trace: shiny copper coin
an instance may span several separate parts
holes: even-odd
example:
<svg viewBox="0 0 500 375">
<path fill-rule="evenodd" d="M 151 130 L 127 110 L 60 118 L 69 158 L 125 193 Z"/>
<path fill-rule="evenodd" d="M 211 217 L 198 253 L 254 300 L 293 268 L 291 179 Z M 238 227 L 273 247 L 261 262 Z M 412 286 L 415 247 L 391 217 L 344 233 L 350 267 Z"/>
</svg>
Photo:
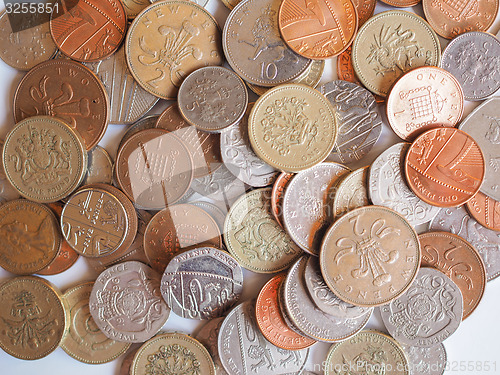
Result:
<svg viewBox="0 0 500 375">
<path fill-rule="evenodd" d="M 153 217 L 146 228 L 144 235 L 144 250 L 147 257 L 152 268 L 159 272 L 163 273 L 168 263 L 175 255 L 196 245 L 204 244 L 218 248 L 222 248 L 221 234 L 217 224 L 211 216 L 202 209 L 188 204 L 177 204 L 179 205 L 170 206 L 159 212 Z"/>
<path fill-rule="evenodd" d="M 377 1 L 375 0 L 352 0 L 353 4 L 356 9 L 357 14 L 358 18 L 358 27 L 360 27 L 373 15 Z"/>
<path fill-rule="evenodd" d="M 386 111 L 389 123 L 395 133 L 404 140 L 413 140 L 420 134 L 429 129 L 439 127 L 453 127 L 461 120 L 464 107 L 464 95 L 460 84 L 450 72 L 437 67 L 421 67 L 412 70 L 399 78 L 392 88 L 387 99 Z"/>
<path fill-rule="evenodd" d="M 496 18 L 499 8 L 499 0 L 460 0 L 456 1 L 438 0 L 422 0 L 424 13 L 427 20 L 436 33 L 445 38 L 451 39 L 463 33 L 470 31 L 487 31 Z"/>
<path fill-rule="evenodd" d="M 344 51 L 352 42 L 358 27 L 358 18 L 355 6 L 351 0 L 315 0 L 311 2 L 306 2 L 295 0 L 284 0 L 281 4 L 278 17 L 280 31 L 284 40 L 293 51 L 304 57 L 314 59 L 324 59 L 333 57 Z"/>
<path fill-rule="evenodd" d="M 405 163 L 405 173 L 408 186 L 422 200 L 430 204 L 441 207 L 456 207 L 465 203 L 478 192 L 485 174 L 485 164 L 483 154 L 474 139 L 464 132 L 454 128 L 439 128 L 426 131 L 414 141 L 407 153 Z"/>
<path fill-rule="evenodd" d="M 267 340 L 280 348 L 288 350 L 298 350 L 307 348 L 318 341 L 301 335 L 291 330 L 287 325 L 281 313 L 278 303 L 278 295 L 279 287 L 287 275 L 282 273 L 275 276 L 266 283 L 262 288 L 257 298 L 256 305 L 256 319 L 259 327 L 262 333 Z"/>
<path fill-rule="evenodd" d="M 193 126 L 186 122 L 180 113 L 177 104 L 174 103 L 165 109 L 158 119 L 156 123 L 155 127 L 167 130 L 174 133 L 184 142 L 192 157 L 193 163 L 194 178 L 204 177 L 217 169 L 221 166 L 222 161 L 220 149 L 220 134 L 212 134 L 198 130 Z"/>
<path fill-rule="evenodd" d="M 136 205 L 136 207 L 148 210 L 159 210 L 175 203 L 187 192 L 193 178 L 192 158 L 185 144 L 175 135 L 163 129 L 146 129 L 130 137 L 123 145 L 117 155 L 115 166 L 118 185 Z"/>
<path fill-rule="evenodd" d="M 283 227 L 283 204 L 284 194 L 286 187 L 292 178 L 295 174 L 292 173 L 282 172 L 276 179 L 273 185 L 271 196 L 271 211 L 274 217 L 279 224 Z"/>
<path fill-rule="evenodd" d="M 14 117 L 16 122 L 31 116 L 46 115 L 59 118 L 80 134 L 85 143 L 87 150 L 91 149 L 99 142 L 107 128 L 109 116 L 109 101 L 104 87 L 95 74 L 81 64 L 67 59 L 58 59 L 41 63 L 29 71 L 20 82 L 16 90 L 14 98 Z"/>
<path fill-rule="evenodd" d="M 410 7 L 418 4 L 423 0 L 380 0 L 384 3 L 390 5 L 394 7 L 398 7 L 403 8 Z"/>
<path fill-rule="evenodd" d="M 447 275 L 450 279 L 456 283 L 462 293 L 463 301 L 463 319 L 467 318 L 475 309 L 479 304 L 484 293 L 486 282 L 486 272 L 484 264 L 477 250 L 468 242 L 461 237 L 451 233 L 445 232 L 428 232 L 419 235 L 422 256 L 421 263 L 421 267 L 432 267 L 437 269 Z"/>
<path fill-rule="evenodd" d="M 53 275 L 61 273 L 65 271 L 75 264 L 79 257 L 78 253 L 74 251 L 64 238 L 61 238 L 61 243 L 59 251 L 55 259 L 47 266 L 41 270 L 36 273 L 42 275 Z M 47 204 L 48 208 L 49 207 L 59 220 L 64 206 L 61 202 L 55 202 Z"/>
<path fill-rule="evenodd" d="M 480 224 L 489 229 L 497 231 L 500 231 L 500 202 L 493 199 L 481 192 L 479 192 L 465 204 L 470 213 Z"/>
<path fill-rule="evenodd" d="M 58 222 L 54 214 L 44 205 L 21 199 L 7 202 L 0 207 L 0 266 L 10 272 L 21 275 L 26 275 L 34 273 L 44 268 L 52 262 L 58 254 L 61 242 L 61 235 L 58 229 Z"/>
<path fill-rule="evenodd" d="M 84 62 L 101 60 L 111 55 L 117 50 L 125 36 L 127 25 L 127 16 L 121 0 L 81 0 L 68 10 L 65 0 L 57 0 L 58 7 L 54 7 L 50 22 L 50 31 L 55 43 L 61 52 L 72 59 Z"/>
</svg>

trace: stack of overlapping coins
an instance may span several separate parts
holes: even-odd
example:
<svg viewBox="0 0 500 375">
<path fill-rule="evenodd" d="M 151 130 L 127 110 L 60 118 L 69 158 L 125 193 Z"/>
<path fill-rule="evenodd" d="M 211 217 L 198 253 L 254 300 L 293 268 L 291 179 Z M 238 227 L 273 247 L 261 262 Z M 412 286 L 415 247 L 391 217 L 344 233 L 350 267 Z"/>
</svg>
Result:
<svg viewBox="0 0 500 375">
<path fill-rule="evenodd" d="M 422 0 L 424 18 L 400 8 L 412 6 L 422 14 L 417 1 L 385 1 L 387 11 L 374 15 L 376 0 L 246 0 L 222 1 L 231 11 L 221 26 L 204 7 L 208 1 L 62 0 L 37 3 L 9 2 L 0 17 L 0 59 L 17 69 L 27 71 L 13 93 L 13 125 L 2 143 L 0 186 L 0 267 L 12 274 L 0 283 L 0 348 L 15 358 L 30 360 L 44 358 L 59 347 L 78 361 L 90 364 L 107 363 L 127 353 L 120 366 L 123 374 L 346 374 L 443 374 L 447 359 L 443 343 L 479 305 L 487 283 L 500 275 L 500 98 L 492 97 L 500 87 L 500 41 L 487 32 L 498 17 L 498 0 L 458 1 Z M 185 334 L 187 324 L 168 325 L 173 316 L 207 322 L 192 336 Z M 62 272 L 73 285 L 63 293 L 47 280 Z M 325 360 L 308 356 L 318 342 L 332 343 Z M 386 332 L 365 328 L 376 308 L 380 313 Z M 484 101 L 464 119 L 465 101 Z M 336 61 L 338 81 L 323 75 Z M 115 161 L 99 143 L 117 151 Z M 207 7 L 221 12 L 222 5 Z"/>
</svg>

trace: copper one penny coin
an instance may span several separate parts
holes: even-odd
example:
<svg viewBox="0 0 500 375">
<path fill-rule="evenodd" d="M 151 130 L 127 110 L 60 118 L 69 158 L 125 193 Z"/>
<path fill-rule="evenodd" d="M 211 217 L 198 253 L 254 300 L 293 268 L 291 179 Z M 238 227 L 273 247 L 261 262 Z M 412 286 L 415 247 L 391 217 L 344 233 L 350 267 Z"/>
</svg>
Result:
<svg viewBox="0 0 500 375">
<path fill-rule="evenodd" d="M 104 86 L 94 73 L 86 67 L 79 63 L 65 59 L 58 59 L 41 63 L 29 71 L 20 82 L 16 90 L 14 98 L 14 116 L 16 123 L 31 116 L 46 115 L 56 117 L 63 121 L 80 134 L 85 143 L 87 150 L 91 150 L 100 141 L 106 130 L 109 118 L 109 102 Z"/>
<path fill-rule="evenodd" d="M 179 253 L 190 248 L 192 246 L 203 244 L 218 248 L 222 247 L 221 233 L 214 219 L 201 208 L 188 204 L 178 204 L 166 208 L 155 215 L 147 225 L 144 235 L 144 251 L 151 267 L 162 274 L 172 258 Z"/>
<path fill-rule="evenodd" d="M 148 210 L 159 210 L 175 203 L 188 191 L 193 177 L 193 162 L 188 149 L 178 136 L 163 129 L 154 128 L 141 131 L 130 137 L 122 146 L 118 152 L 115 164 L 117 183 L 121 190 L 135 203 L 136 207 Z"/>
<path fill-rule="evenodd" d="M 456 207 L 465 203 L 478 192 L 485 174 L 485 162 L 481 150 L 473 138 L 463 131 L 453 128 L 439 128 L 426 131 L 414 141 L 407 153 L 405 163 L 405 174 L 408 185 L 418 197 L 429 204 L 441 207 Z"/>
<path fill-rule="evenodd" d="M 283 227 L 283 202 L 285 190 L 290 180 L 296 175 L 292 173 L 282 172 L 276 179 L 273 185 L 271 196 L 271 211 L 274 217 L 281 227 Z"/>
<path fill-rule="evenodd" d="M 295 0 L 284 0 L 281 4 L 278 17 L 281 35 L 290 48 L 301 56 L 312 59 L 324 59 L 333 57 L 344 51 L 352 42 L 358 27 L 358 18 L 355 6 L 351 0 L 315 0 L 311 3 Z"/>
<path fill-rule="evenodd" d="M 479 192 L 465 204 L 467 208 L 470 213 L 480 224 L 489 229 L 497 231 L 500 231 L 500 202 L 495 200 L 492 198 L 481 192 Z"/>
<path fill-rule="evenodd" d="M 412 70 L 401 77 L 392 88 L 387 99 L 387 117 L 390 125 L 395 133 L 404 140 L 412 140 L 426 130 L 437 127 L 454 127 L 461 119 L 464 107 L 464 95 L 460 84 L 450 72 L 437 67 L 421 67 Z"/>
<path fill-rule="evenodd" d="M 127 25 L 127 16 L 121 0 L 80 0 L 74 7 L 68 8 L 65 0 L 58 0 L 58 6 L 52 14 L 50 22 L 51 35 L 59 50 L 65 55 L 77 61 L 86 62 L 102 60 L 114 53 L 118 48 L 125 36 Z"/>
<path fill-rule="evenodd" d="M 286 272 L 275 276 L 266 283 L 262 288 L 257 298 L 256 305 L 256 319 L 261 332 L 268 341 L 280 348 L 288 350 L 299 350 L 307 348 L 318 341 L 301 335 L 290 329 L 287 325 L 281 313 L 278 301 L 278 297 L 280 286 L 283 281 L 286 277 Z"/>
<path fill-rule="evenodd" d="M 179 110 L 178 105 L 174 103 L 165 109 L 157 120 L 155 127 L 167 130 L 174 133 L 184 142 L 192 157 L 193 161 L 193 166 L 194 178 L 198 178 L 206 176 L 217 169 L 222 165 L 222 160 L 220 146 L 220 134 L 210 133 L 198 130 L 187 122 L 182 116 Z"/>
<path fill-rule="evenodd" d="M 448 232 L 428 232 L 419 235 L 422 255 L 421 266 L 435 268 L 447 275 L 451 280 L 455 282 L 461 291 L 464 304 L 463 319 L 467 318 L 475 309 L 479 304 L 484 293 L 486 282 L 486 272 L 484 264 L 481 257 L 475 248 L 468 242 L 461 237 Z"/>
</svg>

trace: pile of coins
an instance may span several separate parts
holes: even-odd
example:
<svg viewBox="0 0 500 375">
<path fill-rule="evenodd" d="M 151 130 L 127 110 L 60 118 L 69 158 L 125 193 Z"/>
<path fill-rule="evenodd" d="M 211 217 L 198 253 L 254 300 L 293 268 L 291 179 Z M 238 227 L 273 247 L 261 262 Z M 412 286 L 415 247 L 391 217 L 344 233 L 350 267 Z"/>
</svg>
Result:
<svg viewBox="0 0 500 375">
<path fill-rule="evenodd" d="M 0 37 L 0 58 L 16 69 L 26 70 L 13 95 L 14 126 L 2 142 L 0 186 L 0 267 L 16 275 L 0 284 L 0 348 L 17 359 L 42 359 L 60 346 L 76 360 L 91 364 L 107 363 L 127 352 L 121 368 L 124 374 L 305 374 L 311 346 L 320 341 L 333 344 L 322 366 L 324 373 L 443 374 L 447 360 L 443 343 L 479 305 L 487 283 L 500 275 L 500 177 L 500 123 L 499 98 L 491 98 L 500 87 L 500 40 L 486 32 L 497 16 L 498 1 L 481 2 L 464 17 L 462 3 L 422 0 L 426 20 L 410 12 L 394 9 L 372 16 L 377 2 L 269 0 L 223 1 L 231 11 L 221 31 L 214 17 L 197 1 L 84 0 L 70 6 L 63 0 L 54 3 L 49 22 L 33 25 L 32 14 L 17 26 L 8 10 L 0 15 L 0 24 L 8 38 Z M 98 275 L 93 282 L 79 283 L 63 293 L 41 276 L 68 272 L 81 255 Z M 170 315 L 207 322 L 194 337 L 177 332 L 161 332 Z M 376 149 L 383 130 L 380 107 L 385 106 L 387 124 L 402 141 L 382 151 L 369 166 L 360 167 Z M 130 125 L 118 144 L 115 162 L 99 144 L 111 123 Z M 265 285 L 242 298 L 246 271 L 270 275 Z M 326 60 L 336 56 L 339 80 L 320 84 Z M 388 334 L 365 328 L 375 308 L 379 310 Z M 465 100 L 485 101 L 463 120 Z M 383 1 L 396 8 L 416 5 L 418 1 Z M 176 100 L 156 115 L 152 107 L 164 100 Z M 452 40 L 442 52 L 438 35 Z"/>
</svg>

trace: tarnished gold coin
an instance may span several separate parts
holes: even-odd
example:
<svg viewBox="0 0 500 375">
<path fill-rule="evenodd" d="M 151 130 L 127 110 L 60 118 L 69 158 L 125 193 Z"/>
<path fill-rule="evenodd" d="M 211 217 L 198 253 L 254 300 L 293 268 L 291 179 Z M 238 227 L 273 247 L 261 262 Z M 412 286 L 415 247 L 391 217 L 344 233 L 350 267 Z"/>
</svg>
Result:
<svg viewBox="0 0 500 375">
<path fill-rule="evenodd" d="M 258 156 L 274 168 L 289 172 L 297 172 L 311 167 L 323 161 L 332 151 L 337 135 L 337 122 L 333 107 L 323 95 L 311 87 L 300 84 L 284 84 L 271 89 L 258 99 L 251 111 L 249 119 L 249 137 L 253 149 Z"/>
<path fill-rule="evenodd" d="M 57 348 L 67 328 L 67 317 L 64 304 L 58 291 L 43 279 L 31 276 L 26 276 L 9 279 L 0 286 L 0 330 L 0 347 L 9 354 L 17 358 L 27 360 L 33 360 L 45 357 Z"/>
<path fill-rule="evenodd" d="M 190 336 L 178 333 L 164 333 L 156 336 L 142 345 L 135 355 L 130 371 L 130 375 L 135 375 L 152 374 L 157 373 L 156 369 L 161 369 L 164 374 L 186 374 L 215 375 L 215 367 L 212 359 L 206 348 Z"/>
<path fill-rule="evenodd" d="M 58 229 L 58 221 L 50 209 L 43 205 L 23 199 L 10 201 L 0 206 L 0 266 L 10 272 L 21 275 L 34 274 L 47 266 L 57 257 L 61 244 L 61 235 Z"/>
<path fill-rule="evenodd" d="M 82 138 L 69 126 L 59 119 L 47 116 L 34 116 L 21 121 L 10 132 L 6 138 L 3 150 L 3 162 L 7 178 L 22 196 L 36 202 L 45 203 L 54 202 L 65 198 L 79 186 L 84 177 L 87 167 L 87 153 Z"/>
<path fill-rule="evenodd" d="M 441 54 L 440 44 L 436 34 L 424 19 L 410 12 L 399 10 L 392 10 L 377 14 L 366 22 L 359 30 L 353 43 L 352 52 L 352 62 L 355 73 L 363 85 L 372 92 L 383 97 L 387 96 L 392 84 L 407 71 L 422 66 L 438 66 Z"/>
<path fill-rule="evenodd" d="M 142 87 L 155 96 L 165 99 L 175 99 L 178 89 L 184 78 L 195 70 L 204 66 L 213 65 L 223 65 L 223 55 L 221 41 L 221 32 L 216 21 L 210 13 L 198 5 L 188 1 L 181 1 L 173 0 L 154 3 L 142 11 L 135 19 L 131 25 L 126 38 L 125 49 L 128 66 L 133 76 Z"/>
<path fill-rule="evenodd" d="M 63 298 L 67 303 L 69 318 L 69 326 L 68 333 L 61 342 L 61 346 L 67 354 L 81 362 L 91 364 L 99 364 L 111 361 L 124 353 L 129 348 L 131 344 L 110 339 L 102 333 L 94 321 L 89 310 L 89 299 L 94 282 L 86 282 L 69 289 L 64 293 Z"/>
<path fill-rule="evenodd" d="M 325 281 L 328 286 L 339 298 L 354 305 L 363 306 L 376 306 L 386 304 L 404 293 L 410 286 L 419 270 L 420 260 L 420 245 L 417 234 L 413 228 L 404 217 L 392 210 L 381 206 L 367 206 L 355 209 L 344 215 L 331 226 L 324 238 L 320 254 L 320 266 Z"/>
<path fill-rule="evenodd" d="M 227 249 L 238 261 L 242 267 L 258 273 L 273 273 L 286 269 L 302 255 L 302 250 L 292 240 L 274 218 L 271 212 L 271 188 L 260 188 L 246 194 L 239 198 L 231 207 L 224 225 L 224 238 Z"/>
</svg>

